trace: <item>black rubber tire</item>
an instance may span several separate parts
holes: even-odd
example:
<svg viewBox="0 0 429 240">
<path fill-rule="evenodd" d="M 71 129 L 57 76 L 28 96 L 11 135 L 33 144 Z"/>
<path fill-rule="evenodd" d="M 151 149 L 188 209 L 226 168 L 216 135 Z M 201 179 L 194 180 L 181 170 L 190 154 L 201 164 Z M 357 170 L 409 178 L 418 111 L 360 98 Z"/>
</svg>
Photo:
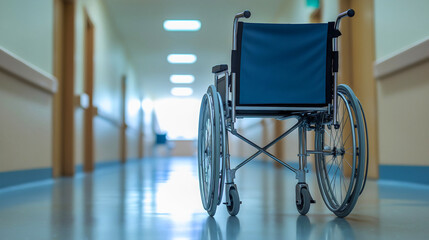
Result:
<svg viewBox="0 0 429 240">
<path fill-rule="evenodd" d="M 296 206 L 298 211 L 301 215 L 305 215 L 309 212 L 311 201 L 311 197 L 309 192 L 308 189 L 304 188 L 301 188 L 300 192 L 301 198 L 301 204 L 298 204 L 297 202 Z"/>
<path fill-rule="evenodd" d="M 350 165 L 353 171 L 349 183 L 345 185 L 348 186 L 344 199 L 341 198 L 337 199 L 333 190 L 335 188 L 329 178 L 329 170 L 327 169 L 325 157 L 323 154 L 316 154 L 316 173 L 320 191 L 323 199 L 327 207 L 337 216 L 343 218 L 350 214 L 356 203 L 362 189 L 364 179 L 367 145 L 364 125 L 362 113 L 363 113 L 360 107 L 359 101 L 350 87 L 346 85 L 342 84 L 338 86 L 338 94 L 339 102 L 344 102 L 349 108 L 352 117 L 353 123 L 355 136 L 356 148 L 351 150 L 355 156 Z M 315 148 L 318 150 L 324 150 L 323 138 L 325 133 L 324 126 L 315 133 Z"/>
<path fill-rule="evenodd" d="M 238 191 L 234 188 L 230 188 L 229 192 L 229 196 L 231 203 L 231 204 L 229 207 L 227 204 L 227 209 L 228 213 L 232 216 L 236 216 L 238 213 L 240 209 L 240 206 L 241 202 L 239 198 Z"/>
<path fill-rule="evenodd" d="M 213 85 L 210 85 L 202 100 L 200 111 L 198 135 L 198 163 L 199 181 L 201 197 L 204 209 L 207 211 L 210 216 L 214 216 L 216 212 L 216 208 L 219 203 L 221 185 L 224 182 L 220 179 L 220 175 L 221 168 L 220 155 L 221 151 L 220 149 L 221 145 L 220 128 L 222 127 L 220 105 L 218 95 L 216 89 Z M 210 171 L 205 173 L 206 166 L 210 166 Z M 210 136 L 208 139 L 204 138 L 209 131 Z M 204 180 L 210 175 L 208 182 Z M 206 124 L 205 120 L 209 121 L 209 126 Z M 209 140 L 207 146 L 205 146 L 207 140 Z M 204 150 L 207 147 L 210 151 Z"/>
</svg>

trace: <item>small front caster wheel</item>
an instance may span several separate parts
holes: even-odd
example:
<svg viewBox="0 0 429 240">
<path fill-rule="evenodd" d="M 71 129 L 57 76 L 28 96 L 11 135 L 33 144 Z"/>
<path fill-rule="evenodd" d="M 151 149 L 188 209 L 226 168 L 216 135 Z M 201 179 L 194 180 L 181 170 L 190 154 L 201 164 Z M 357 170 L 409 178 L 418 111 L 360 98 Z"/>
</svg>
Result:
<svg viewBox="0 0 429 240">
<path fill-rule="evenodd" d="M 230 205 L 227 205 L 227 210 L 230 215 L 233 216 L 237 215 L 240 209 L 240 206 L 241 202 L 239 198 L 238 192 L 235 188 L 231 188 L 230 187 L 229 192 Z"/>
<path fill-rule="evenodd" d="M 308 212 L 310 208 L 311 201 L 311 197 L 309 192 L 308 189 L 304 188 L 301 188 L 300 191 L 301 199 L 301 203 L 298 203 L 298 200 L 296 204 L 298 212 L 302 215 L 306 215 Z"/>
</svg>

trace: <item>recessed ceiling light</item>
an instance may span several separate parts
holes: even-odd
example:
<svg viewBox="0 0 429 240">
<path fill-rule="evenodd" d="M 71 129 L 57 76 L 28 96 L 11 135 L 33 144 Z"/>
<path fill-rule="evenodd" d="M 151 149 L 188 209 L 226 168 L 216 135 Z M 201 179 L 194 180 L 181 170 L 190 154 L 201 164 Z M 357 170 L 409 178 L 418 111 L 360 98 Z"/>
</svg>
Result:
<svg viewBox="0 0 429 240">
<path fill-rule="evenodd" d="M 189 84 L 193 82 L 194 82 L 195 78 L 193 75 L 172 75 L 170 76 L 170 80 L 172 83 L 181 84 Z"/>
<path fill-rule="evenodd" d="M 188 96 L 192 95 L 193 91 L 192 88 L 186 87 L 175 87 L 171 89 L 171 94 L 175 96 Z"/>
<path fill-rule="evenodd" d="M 163 25 L 165 30 L 170 31 L 196 31 L 200 30 L 201 26 L 201 22 L 198 20 L 166 20 Z"/>
<path fill-rule="evenodd" d="M 197 58 L 194 54 L 169 54 L 167 57 L 168 62 L 171 63 L 177 64 L 180 63 L 187 64 L 191 64 L 196 62 Z"/>
</svg>

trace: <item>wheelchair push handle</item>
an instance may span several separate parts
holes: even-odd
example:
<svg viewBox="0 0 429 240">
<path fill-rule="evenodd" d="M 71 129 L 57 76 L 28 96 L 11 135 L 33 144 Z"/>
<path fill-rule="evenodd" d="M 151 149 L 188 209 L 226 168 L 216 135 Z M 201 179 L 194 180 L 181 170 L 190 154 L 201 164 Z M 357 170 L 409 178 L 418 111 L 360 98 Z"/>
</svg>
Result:
<svg viewBox="0 0 429 240">
<path fill-rule="evenodd" d="M 338 100 L 336 95 L 338 91 L 337 89 L 338 79 L 337 81 L 338 76 L 338 72 L 336 70 L 334 73 L 334 95 L 333 108 L 334 106 L 333 113 L 333 120 L 334 126 L 338 126 L 337 115 L 337 106 Z M 336 20 L 334 29 L 339 30 L 340 26 L 341 19 L 344 17 L 352 17 L 355 15 L 355 11 L 352 9 L 350 9 L 346 11 L 339 14 Z M 338 61 L 338 39 L 337 37 L 333 39 L 333 51 L 337 53 L 337 63 Z"/>
<path fill-rule="evenodd" d="M 237 49 L 237 29 L 238 21 L 239 19 L 244 17 L 245 18 L 249 18 L 251 16 L 251 12 L 248 10 L 246 10 L 242 12 L 235 15 L 233 25 L 233 44 L 232 49 L 235 50 Z"/>
<path fill-rule="evenodd" d="M 343 17 L 353 17 L 355 15 L 355 11 L 352 9 L 350 9 L 346 11 L 339 14 L 336 20 L 335 27 L 338 31 L 340 23 L 340 22 Z"/>
<path fill-rule="evenodd" d="M 242 12 L 235 15 L 235 17 L 236 19 L 245 17 L 243 18 L 249 18 L 251 16 L 251 12 L 248 10 L 246 10 Z"/>
<path fill-rule="evenodd" d="M 348 11 L 347 9 L 347 14 L 349 17 L 353 17 L 355 15 L 355 11 L 353 9 L 349 9 Z"/>
<path fill-rule="evenodd" d="M 340 18 L 348 16 L 349 17 L 353 17 L 355 15 L 355 11 L 352 9 L 348 9 L 348 10 L 343 12 L 338 15 L 337 19 L 341 19 Z"/>
</svg>

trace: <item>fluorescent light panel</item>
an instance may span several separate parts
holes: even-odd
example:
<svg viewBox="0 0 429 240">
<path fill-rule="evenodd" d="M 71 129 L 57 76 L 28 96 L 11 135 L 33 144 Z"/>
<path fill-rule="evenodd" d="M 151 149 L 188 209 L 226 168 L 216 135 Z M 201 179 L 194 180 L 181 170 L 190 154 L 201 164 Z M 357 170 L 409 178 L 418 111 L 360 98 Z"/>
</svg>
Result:
<svg viewBox="0 0 429 240">
<path fill-rule="evenodd" d="M 167 59 L 169 63 L 178 64 L 190 64 L 195 63 L 197 59 L 196 55 L 192 54 L 169 54 L 167 57 Z"/>
<path fill-rule="evenodd" d="M 201 22 L 198 20 L 166 20 L 163 25 L 165 30 L 168 31 L 196 31 L 200 30 L 201 26 Z"/>
<path fill-rule="evenodd" d="M 192 95 L 193 91 L 193 89 L 188 87 L 175 87 L 171 89 L 171 94 L 175 96 L 188 96 Z"/>
<path fill-rule="evenodd" d="M 194 82 L 195 78 L 193 75 L 172 75 L 170 76 L 170 80 L 172 83 L 179 84 L 189 84 Z"/>
</svg>

